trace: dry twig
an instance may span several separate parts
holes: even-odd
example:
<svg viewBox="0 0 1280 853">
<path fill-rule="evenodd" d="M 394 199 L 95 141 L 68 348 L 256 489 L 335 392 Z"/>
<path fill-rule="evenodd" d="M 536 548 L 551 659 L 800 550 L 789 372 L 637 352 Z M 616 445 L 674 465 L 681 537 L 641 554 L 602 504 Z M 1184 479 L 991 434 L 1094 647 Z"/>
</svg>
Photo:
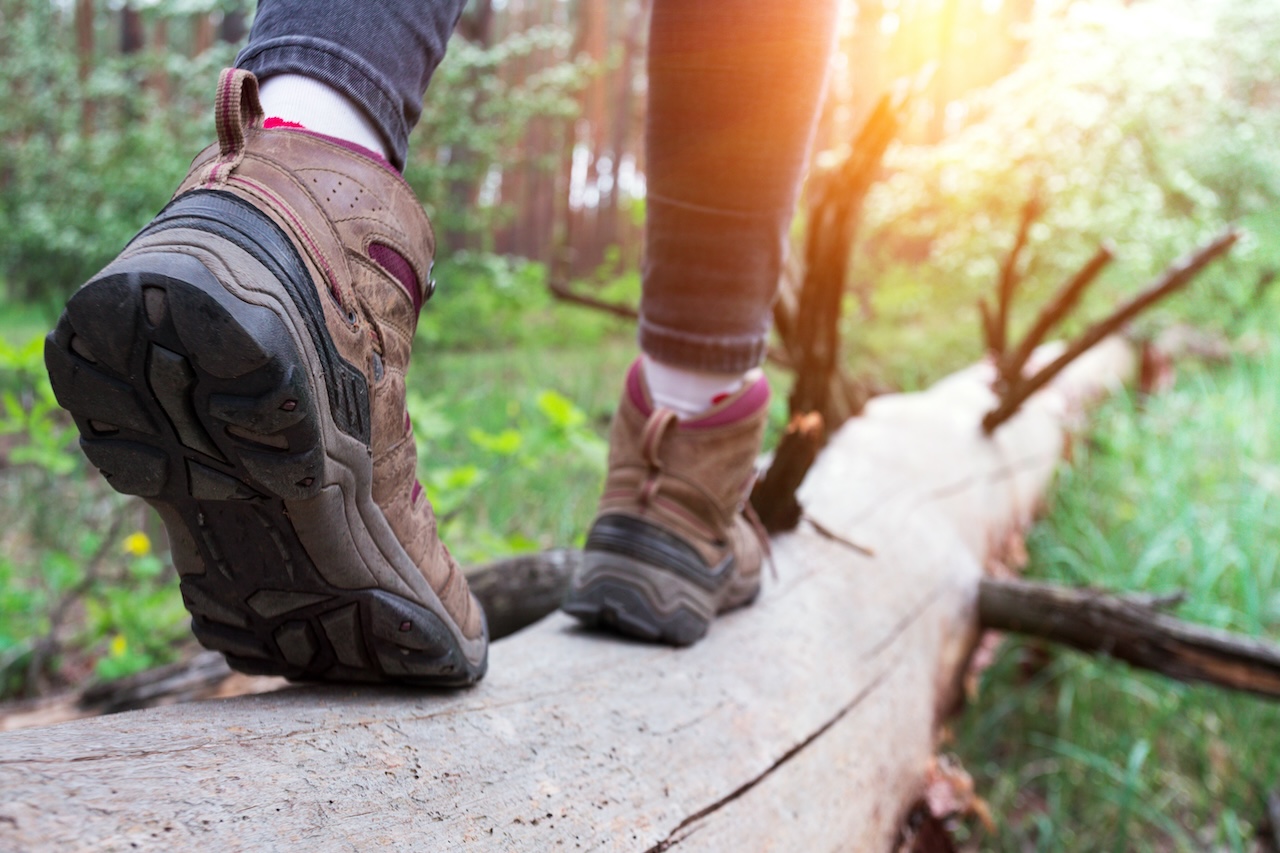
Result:
<svg viewBox="0 0 1280 853">
<path fill-rule="evenodd" d="M 1007 334 L 1009 313 L 1014 294 L 1021 280 L 1018 270 L 1018 263 L 1025 248 L 1031 226 L 1042 211 L 1038 193 L 1033 193 L 1024 205 L 1014 243 L 1001 269 L 996 310 L 993 316 L 984 302 L 982 307 L 987 350 L 997 360 L 1003 359 L 1007 348 Z"/>
<path fill-rule="evenodd" d="M 1146 289 L 1116 309 L 1108 316 L 1092 325 L 1080 336 L 1069 344 L 1059 357 L 1028 378 L 1012 375 L 1010 387 L 1004 389 L 997 407 L 987 414 L 982 421 L 983 431 L 989 435 L 1016 413 L 1028 398 L 1043 387 L 1082 354 L 1108 336 L 1116 332 L 1143 311 L 1186 286 L 1209 263 L 1226 252 L 1239 238 L 1239 232 L 1232 228 L 1228 228 L 1207 244 L 1172 265 Z"/>
<path fill-rule="evenodd" d="M 755 483 L 750 499 L 764 528 L 771 533 L 792 529 L 799 523 L 802 511 L 796 499 L 796 492 L 826 439 L 822 416 L 817 411 L 793 415 L 780 441 L 769 468 Z"/>
<path fill-rule="evenodd" d="M 609 314 L 620 318 L 634 321 L 638 320 L 639 314 L 637 309 L 626 304 L 614 303 L 581 294 L 575 292 L 563 281 L 553 279 L 548 282 L 548 287 L 551 293 L 556 299 Z"/>
<path fill-rule="evenodd" d="M 1092 258 L 1070 279 L 1063 285 L 1048 304 L 1042 308 L 1031 328 L 1012 352 L 1005 352 L 998 362 L 998 376 L 1003 388 L 1010 388 L 1022 379 L 1022 371 L 1034 350 L 1042 343 L 1049 330 L 1063 319 L 1075 306 L 1086 289 L 1097 277 L 1114 256 L 1114 250 L 1108 243 L 1101 246 Z"/>
</svg>

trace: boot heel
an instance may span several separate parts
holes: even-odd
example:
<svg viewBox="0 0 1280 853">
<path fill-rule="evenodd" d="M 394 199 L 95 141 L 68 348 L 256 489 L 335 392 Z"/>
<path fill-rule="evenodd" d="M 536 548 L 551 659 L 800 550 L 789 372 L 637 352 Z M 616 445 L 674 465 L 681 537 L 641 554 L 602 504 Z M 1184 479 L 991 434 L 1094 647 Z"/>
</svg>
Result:
<svg viewBox="0 0 1280 853">
<path fill-rule="evenodd" d="M 118 491 L 153 499 L 247 500 L 258 496 L 297 500 L 315 495 L 323 485 L 324 450 L 315 399 L 301 356 L 282 320 L 266 307 L 248 304 L 231 295 L 203 263 L 187 254 L 152 252 L 136 257 L 86 285 L 73 296 L 45 346 L 46 363 L 56 398 L 75 418 L 84 452 Z"/>
</svg>

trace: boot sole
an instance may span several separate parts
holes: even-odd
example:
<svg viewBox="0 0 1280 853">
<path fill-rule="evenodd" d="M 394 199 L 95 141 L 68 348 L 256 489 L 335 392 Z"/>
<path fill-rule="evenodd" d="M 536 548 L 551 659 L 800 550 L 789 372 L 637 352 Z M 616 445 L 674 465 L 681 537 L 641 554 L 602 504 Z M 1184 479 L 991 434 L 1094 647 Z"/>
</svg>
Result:
<svg viewBox="0 0 1280 853">
<path fill-rule="evenodd" d="M 487 667 L 487 640 L 466 638 L 398 542 L 372 498 L 367 386 L 363 375 L 340 358 L 323 322 L 323 309 L 297 252 L 270 218 L 227 193 L 192 193 L 173 202 L 121 257 L 76 293 L 45 343 L 46 363 L 58 402 L 76 419 L 84 453 L 118 491 L 142 497 L 156 507 L 166 526 L 184 600 L 197 638 L 240 671 L 293 678 L 457 686 L 477 682 Z"/>
<path fill-rule="evenodd" d="M 692 645 L 706 635 L 711 622 L 722 609 L 717 600 L 721 597 L 675 574 L 669 569 L 621 554 L 588 551 L 584 556 L 583 568 L 573 580 L 561 609 L 589 627 L 612 631 L 642 640 L 682 647 Z M 734 607 L 748 605 L 756 598 L 758 586 Z"/>
</svg>

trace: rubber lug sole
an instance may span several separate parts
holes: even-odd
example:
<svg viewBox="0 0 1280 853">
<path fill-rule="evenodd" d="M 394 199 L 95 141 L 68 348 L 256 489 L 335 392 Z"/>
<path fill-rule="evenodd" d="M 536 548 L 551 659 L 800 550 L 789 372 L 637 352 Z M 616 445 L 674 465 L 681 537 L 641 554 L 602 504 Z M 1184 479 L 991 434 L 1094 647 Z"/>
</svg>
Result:
<svg viewBox="0 0 1280 853">
<path fill-rule="evenodd" d="M 647 641 L 679 646 L 691 645 L 704 637 L 718 610 L 717 596 L 670 569 L 616 553 L 588 551 L 584 556 L 583 568 L 571 583 L 561 609 L 588 627 L 604 630 Z M 750 604 L 755 594 L 741 604 Z"/>
<path fill-rule="evenodd" d="M 45 345 L 46 363 L 56 398 L 75 417 L 85 454 L 119 492 L 144 497 L 157 508 L 166 525 L 194 633 L 204 646 L 221 651 L 236 670 L 294 678 L 454 686 L 472 684 L 483 675 L 487 661 L 467 661 L 450 626 L 432 610 L 381 588 L 348 589 L 332 585 L 316 567 L 290 519 L 286 503 L 318 498 L 326 484 L 326 455 L 320 407 L 299 343 L 273 309 L 239 300 L 201 262 L 187 254 L 154 252 L 131 259 L 128 272 L 106 272 L 76 292 Z"/>
</svg>

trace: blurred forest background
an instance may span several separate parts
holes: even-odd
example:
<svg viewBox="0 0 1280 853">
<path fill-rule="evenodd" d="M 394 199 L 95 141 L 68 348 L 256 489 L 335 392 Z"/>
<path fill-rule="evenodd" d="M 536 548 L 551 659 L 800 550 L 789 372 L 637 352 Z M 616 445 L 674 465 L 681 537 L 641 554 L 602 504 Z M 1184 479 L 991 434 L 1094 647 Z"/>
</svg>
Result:
<svg viewBox="0 0 1280 853">
<path fill-rule="evenodd" d="M 1029 574 L 1071 584 L 1189 594 L 1181 616 L 1280 640 L 1280 406 L 1276 279 L 1280 254 L 1280 4 L 1269 0 L 844 0 L 837 56 L 813 154 L 819 167 L 840 155 L 883 93 L 914 86 L 903 132 L 889 150 L 860 222 L 844 316 L 844 370 L 879 389 L 914 389 L 983 356 L 975 303 L 992 292 L 1029 197 L 1045 208 L 1031 229 L 1015 327 L 1106 239 L 1118 254 L 1080 314 L 1095 316 L 1229 221 L 1248 232 L 1231 256 L 1132 331 L 1141 338 L 1177 328 L 1206 341 L 1167 394 L 1113 400 L 1079 441 L 1047 515 L 1029 537 Z M 471 0 L 428 97 L 405 171 L 441 234 L 437 292 L 419 327 L 410 401 L 427 485 L 451 545 L 467 562 L 581 540 L 603 472 L 605 428 L 635 342 L 629 321 L 555 300 L 551 283 L 612 302 L 635 303 L 643 219 L 646 0 Z M 142 502 L 115 494 L 86 464 L 44 378 L 41 341 L 67 297 L 163 205 L 195 153 L 212 139 L 212 84 L 248 36 L 253 4 L 231 0 L 0 0 L 0 699 L 26 697 L 124 675 L 193 653 L 161 526 Z M 1002 645 L 948 746 L 973 775 L 992 819 L 958 814 L 951 827 L 965 850 L 1249 850 L 1266 848 L 1266 795 L 1280 784 L 1280 712 L 1262 701 L 1137 675 L 1119 665 L 1012 639 Z M 793 233 L 802 240 L 807 212 L 802 201 Z"/>
</svg>

